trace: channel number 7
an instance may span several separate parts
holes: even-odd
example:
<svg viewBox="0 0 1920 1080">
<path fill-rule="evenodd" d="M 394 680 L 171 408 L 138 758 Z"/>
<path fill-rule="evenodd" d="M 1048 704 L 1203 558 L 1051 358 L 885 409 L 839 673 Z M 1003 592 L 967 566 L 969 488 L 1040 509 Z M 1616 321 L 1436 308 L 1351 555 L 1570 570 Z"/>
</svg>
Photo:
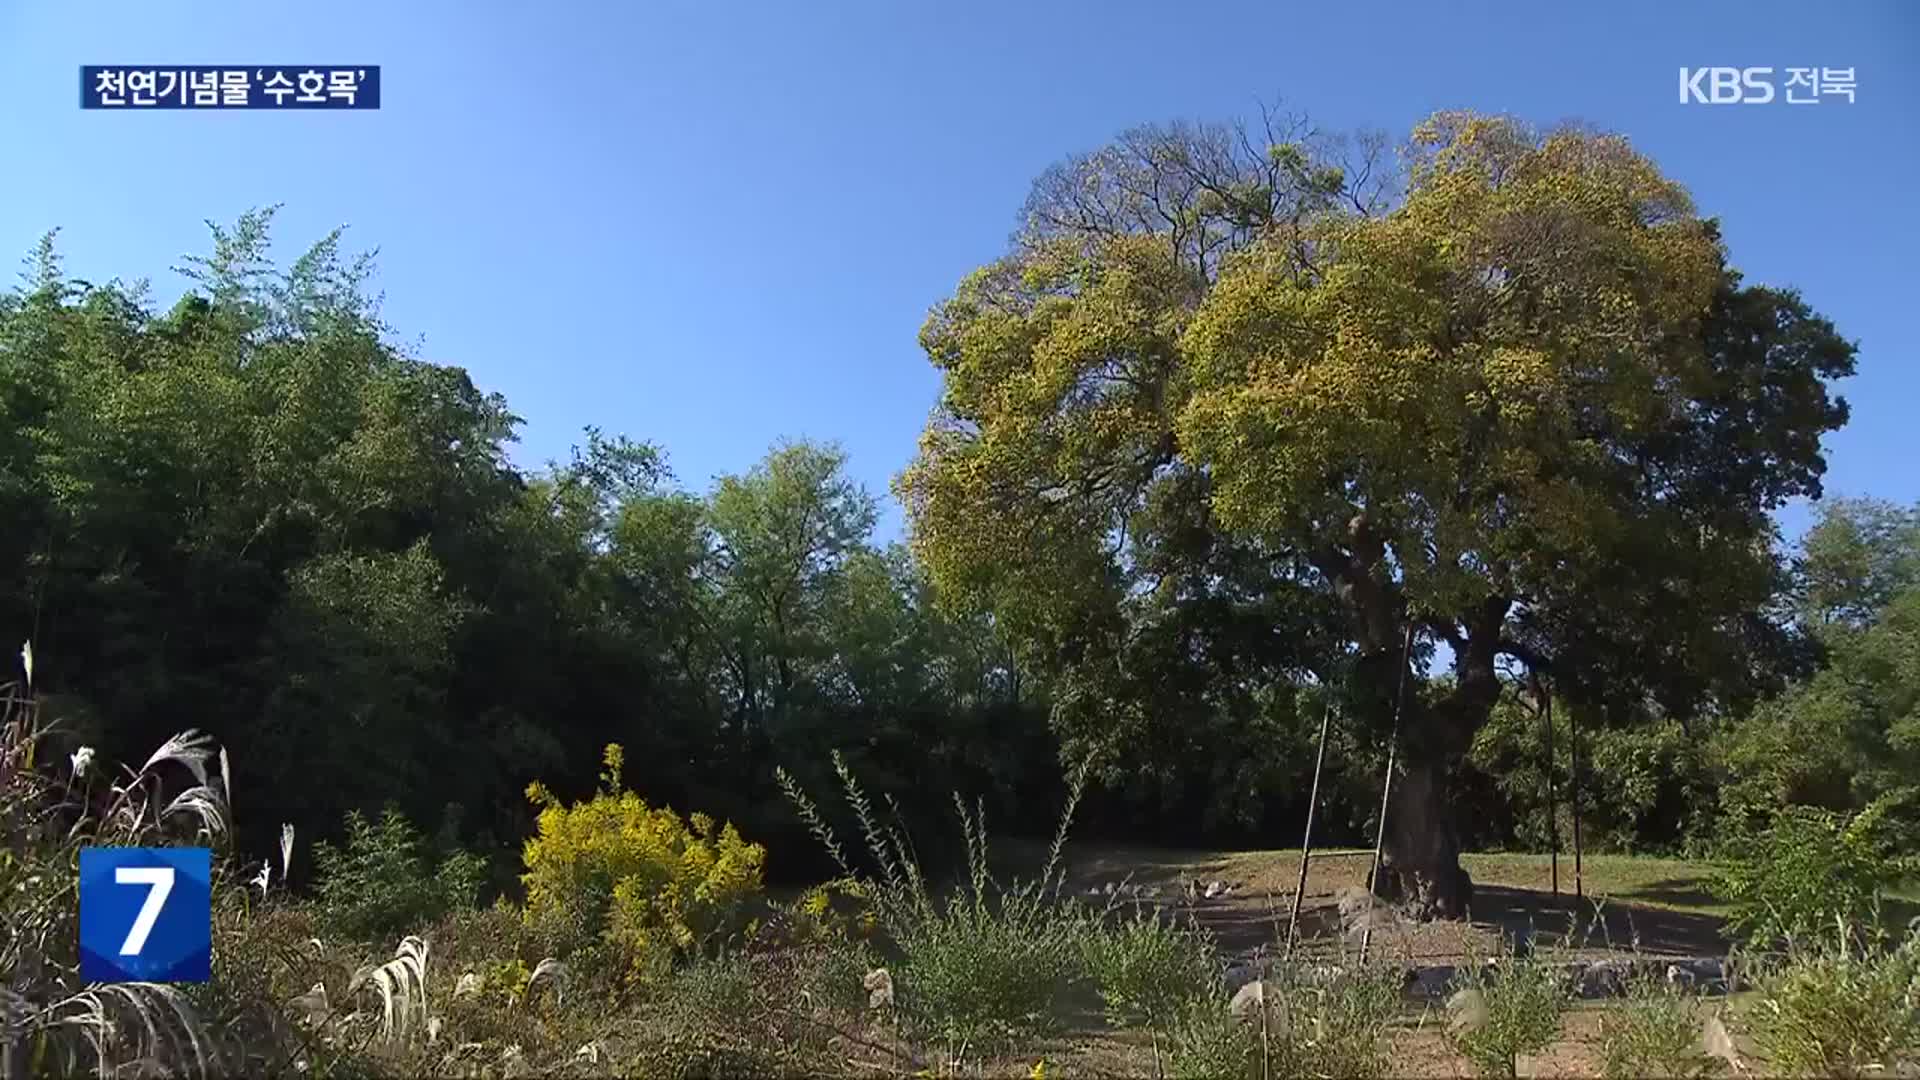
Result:
<svg viewBox="0 0 1920 1080">
<path fill-rule="evenodd" d="M 148 886 L 149 891 L 119 951 L 121 956 L 136 956 L 140 955 L 174 885 L 175 869 L 167 866 L 149 867 L 122 867 L 115 867 L 115 884 Z"/>
</svg>

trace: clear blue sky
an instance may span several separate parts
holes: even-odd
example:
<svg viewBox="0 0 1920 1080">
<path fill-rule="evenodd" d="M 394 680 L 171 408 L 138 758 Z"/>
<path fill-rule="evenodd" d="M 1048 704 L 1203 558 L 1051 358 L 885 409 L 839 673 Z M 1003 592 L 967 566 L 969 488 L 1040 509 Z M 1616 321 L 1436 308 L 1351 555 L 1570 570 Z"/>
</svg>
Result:
<svg viewBox="0 0 1920 1080">
<path fill-rule="evenodd" d="M 14 0 L 0 5 L 0 85 L 8 119 L 0 181 L 0 247 L 22 252 L 56 225 L 73 274 L 89 278 L 150 276 L 163 299 L 180 288 L 166 269 L 205 244 L 203 223 L 277 201 L 283 255 L 345 223 L 350 243 L 379 247 L 387 317 L 432 360 L 464 366 L 528 420 L 516 458 L 531 465 L 564 454 L 585 423 L 663 443 L 688 486 L 749 465 L 782 434 L 841 440 L 859 477 L 878 491 L 908 458 L 938 386 L 914 339 L 926 311 L 970 269 L 1001 252 L 1031 178 L 1049 163 L 1143 121 L 1228 118 L 1277 97 L 1328 127 L 1405 131 L 1436 108 L 1508 111 L 1541 123 L 1574 118 L 1627 134 L 1723 221 L 1736 260 L 1755 281 L 1795 285 L 1862 345 L 1852 424 L 1831 441 L 1830 491 L 1920 500 L 1920 375 L 1914 268 L 1920 235 L 1920 4 L 1698 2 L 1558 4 L 764 3 L 97 2 Z M 384 105 L 379 113 L 81 112 L 76 68 L 87 63 L 381 63 Z M 1806 107 L 1678 105 L 1679 65 L 1855 67 L 1858 100 Z"/>
</svg>

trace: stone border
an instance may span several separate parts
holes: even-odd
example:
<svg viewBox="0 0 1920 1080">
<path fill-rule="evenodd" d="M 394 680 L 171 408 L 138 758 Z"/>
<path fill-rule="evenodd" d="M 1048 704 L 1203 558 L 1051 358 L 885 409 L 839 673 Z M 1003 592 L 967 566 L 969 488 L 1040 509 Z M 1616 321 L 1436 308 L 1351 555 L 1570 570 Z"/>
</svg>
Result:
<svg viewBox="0 0 1920 1080">
<path fill-rule="evenodd" d="M 1624 996 L 1634 975 L 1655 975 L 1670 984 L 1687 987 L 1702 993 L 1717 995 L 1728 993 L 1728 978 L 1725 961 L 1715 958 L 1681 957 L 1623 957 L 1567 962 L 1563 966 L 1579 997 L 1588 1000 Z M 1406 968 L 1405 989 L 1408 995 L 1420 1000 L 1443 1000 L 1452 992 L 1460 967 L 1452 964 L 1421 964 Z M 1258 968 L 1253 960 L 1241 959 L 1230 964 L 1225 973 L 1226 988 L 1231 994 L 1256 980 Z M 1322 980 L 1340 977 L 1347 969 L 1335 964 L 1303 964 L 1302 971 L 1311 979 Z M 1489 960 L 1487 965 L 1497 970 L 1502 960 Z"/>
</svg>

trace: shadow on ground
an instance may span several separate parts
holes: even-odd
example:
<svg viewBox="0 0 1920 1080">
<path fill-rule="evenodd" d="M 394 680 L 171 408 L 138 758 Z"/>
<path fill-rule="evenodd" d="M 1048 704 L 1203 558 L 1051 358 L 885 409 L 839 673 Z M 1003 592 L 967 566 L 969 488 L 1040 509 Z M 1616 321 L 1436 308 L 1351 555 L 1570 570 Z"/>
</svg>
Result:
<svg viewBox="0 0 1920 1080">
<path fill-rule="evenodd" d="M 1564 893 L 1556 897 L 1550 892 L 1491 884 L 1478 884 L 1471 911 L 1472 922 L 1509 937 L 1530 933 L 1536 943 L 1561 944 L 1577 950 L 1640 951 L 1663 955 L 1714 956 L 1726 952 L 1723 917 L 1679 911 L 1632 902 L 1642 897 L 1624 896 L 1588 900 Z M 1649 896 L 1644 898 L 1667 903 L 1681 902 L 1670 898 Z"/>
</svg>

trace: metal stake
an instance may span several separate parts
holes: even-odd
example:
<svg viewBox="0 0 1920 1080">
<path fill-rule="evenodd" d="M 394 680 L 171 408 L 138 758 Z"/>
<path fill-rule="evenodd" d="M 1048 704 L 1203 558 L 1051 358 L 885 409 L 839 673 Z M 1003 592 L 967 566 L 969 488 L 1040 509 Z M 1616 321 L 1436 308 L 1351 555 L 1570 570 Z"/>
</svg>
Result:
<svg viewBox="0 0 1920 1080">
<path fill-rule="evenodd" d="M 1285 956 L 1291 960 L 1296 937 L 1298 918 L 1308 880 L 1314 821 L 1327 741 L 1331 704 L 1330 699 L 1324 708 L 1319 734 L 1310 798 L 1302 844 L 1298 880 L 1288 922 Z"/>
</svg>

